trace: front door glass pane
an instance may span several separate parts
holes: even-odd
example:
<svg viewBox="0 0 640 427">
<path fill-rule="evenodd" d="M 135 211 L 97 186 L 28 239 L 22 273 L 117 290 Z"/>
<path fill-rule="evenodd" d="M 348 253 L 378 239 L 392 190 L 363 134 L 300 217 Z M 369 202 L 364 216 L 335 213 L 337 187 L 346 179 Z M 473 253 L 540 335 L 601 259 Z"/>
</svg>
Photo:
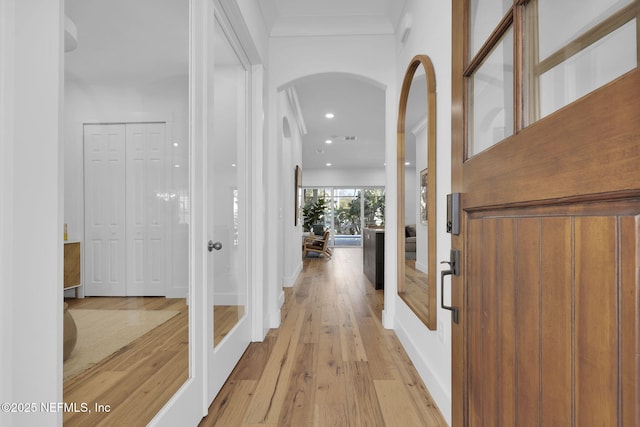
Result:
<svg viewBox="0 0 640 427">
<path fill-rule="evenodd" d="M 514 88 L 513 29 L 511 28 L 478 69 L 470 78 L 470 130 L 468 152 L 469 157 L 481 152 L 514 133 L 514 128 Z"/>
<path fill-rule="evenodd" d="M 527 70 L 529 74 L 526 109 L 530 110 L 526 114 L 528 124 L 548 115 L 637 67 L 637 12 L 634 6 L 635 0 L 597 0 L 556 2 L 548 0 L 532 0 L 527 6 Z"/>
<path fill-rule="evenodd" d="M 514 1 L 510 0 L 472 0 L 470 3 L 470 53 L 472 57 L 476 54 L 488 38 L 512 5 Z"/>
<path fill-rule="evenodd" d="M 540 77 L 540 117 L 544 117 L 633 69 L 637 66 L 636 29 L 636 19 L 632 21 L 601 39 L 597 42 L 544 73 Z"/>
<path fill-rule="evenodd" d="M 561 49 L 570 42 L 596 25 L 631 3 L 635 0 L 538 0 L 538 19 L 539 57 L 541 61 Z"/>
</svg>

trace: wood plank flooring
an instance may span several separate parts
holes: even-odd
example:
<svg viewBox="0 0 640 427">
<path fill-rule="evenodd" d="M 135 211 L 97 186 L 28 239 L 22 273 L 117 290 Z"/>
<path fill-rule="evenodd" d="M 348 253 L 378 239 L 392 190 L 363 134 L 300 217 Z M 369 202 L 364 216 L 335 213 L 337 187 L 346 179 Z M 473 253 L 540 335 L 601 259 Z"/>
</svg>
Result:
<svg viewBox="0 0 640 427">
<path fill-rule="evenodd" d="M 217 346 L 219 343 L 231 330 L 244 315 L 244 306 L 226 305 L 214 305 L 214 319 L 213 323 L 214 327 L 214 346 Z"/>
<path fill-rule="evenodd" d="M 360 248 L 341 248 L 334 251 L 333 259 L 317 258 L 304 260 L 303 271 L 294 287 L 285 290 L 286 301 L 282 309 L 282 323 L 279 329 L 270 331 L 264 342 L 251 344 L 209 409 L 208 416 L 203 419 L 200 426 L 424 426 L 446 426 L 445 422 L 394 332 L 383 328 L 380 321 L 383 304 L 383 291 L 376 291 L 362 273 L 362 253 Z"/>
<path fill-rule="evenodd" d="M 260 425 L 283 426 L 442 426 L 446 424 L 394 333 L 383 328 L 380 321 L 383 304 L 383 291 L 376 291 L 363 274 L 361 249 L 343 248 L 335 250 L 333 259 L 311 258 L 305 260 L 303 271 L 295 286 L 285 290 L 286 301 L 282 311 L 282 328 L 270 331 L 264 342 L 251 344 L 209 410 L 209 415 L 201 422 L 202 426 L 243 426 Z M 94 367 L 64 383 L 64 402 L 90 402 L 110 405 L 110 413 L 64 413 L 64 426 L 102 426 L 121 425 L 144 426 L 185 381 L 188 374 L 188 310 L 183 300 L 160 298 L 87 298 L 68 301 L 71 308 L 136 310 L 141 309 L 164 309 L 179 310 L 180 314 L 131 343 Z M 223 318 L 235 319 L 239 313 L 236 307 L 215 308 L 219 327 Z M 219 339 L 229 328 L 218 328 Z"/>
<path fill-rule="evenodd" d="M 88 403 L 92 412 L 64 412 L 63 422 L 65 426 L 114 426 L 119 425 L 145 426 L 186 380 L 188 376 L 188 310 L 183 299 L 170 299 L 162 297 L 115 298 L 107 297 L 93 297 L 89 298 L 67 300 L 70 308 L 137 310 L 178 310 L 179 314 L 122 348 L 93 367 L 66 381 L 63 387 L 63 399 L 68 404 Z M 96 412 L 92 406 L 96 404 L 109 405 L 109 412 Z"/>
</svg>

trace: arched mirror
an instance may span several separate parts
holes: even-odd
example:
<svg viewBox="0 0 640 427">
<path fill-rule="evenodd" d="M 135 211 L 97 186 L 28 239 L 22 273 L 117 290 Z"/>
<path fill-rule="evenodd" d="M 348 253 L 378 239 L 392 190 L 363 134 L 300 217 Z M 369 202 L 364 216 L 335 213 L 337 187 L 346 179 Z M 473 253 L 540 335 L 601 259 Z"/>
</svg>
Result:
<svg viewBox="0 0 640 427">
<path fill-rule="evenodd" d="M 398 293 L 401 298 L 426 325 L 431 330 L 436 330 L 436 288 L 437 284 L 436 271 L 436 109 L 435 74 L 430 57 L 423 55 L 418 55 L 413 58 L 405 74 L 400 99 L 397 134 L 398 138 L 398 281 Z"/>
</svg>

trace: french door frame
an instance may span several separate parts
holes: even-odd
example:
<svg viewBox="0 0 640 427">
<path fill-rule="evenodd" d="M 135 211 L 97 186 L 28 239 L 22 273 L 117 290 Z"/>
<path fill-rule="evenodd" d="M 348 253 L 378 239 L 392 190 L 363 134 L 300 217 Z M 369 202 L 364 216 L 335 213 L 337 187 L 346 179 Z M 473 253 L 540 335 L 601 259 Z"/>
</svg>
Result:
<svg viewBox="0 0 640 427">
<path fill-rule="evenodd" d="M 245 51 L 255 52 L 255 49 L 247 49 L 252 42 L 250 34 L 237 28 L 243 28 L 242 15 L 235 2 L 226 0 L 190 0 L 190 31 L 189 126 L 189 184 L 191 223 L 189 233 L 189 291 L 188 300 L 190 305 L 189 328 L 190 353 L 189 378 L 151 422 L 150 426 L 196 425 L 206 414 L 211 403 L 207 361 L 210 350 L 208 344 L 213 335 L 213 324 L 208 325 L 207 312 L 208 308 L 207 269 L 209 253 L 207 247 L 207 218 L 209 214 L 207 204 L 207 171 L 209 167 L 206 151 L 207 139 L 209 138 L 207 121 L 211 110 L 211 101 L 208 95 L 208 73 L 211 73 L 213 46 L 209 46 L 208 35 L 217 23 L 209 18 L 215 14 L 223 16 L 238 37 Z M 255 55 L 249 55 L 250 76 L 247 127 L 253 131 L 248 133 L 247 149 L 252 152 L 250 168 L 254 171 L 248 178 L 247 198 L 254 199 L 251 209 L 258 212 L 264 211 L 263 199 L 251 196 L 261 194 L 263 158 L 262 148 L 263 106 L 262 96 L 264 73 L 261 65 L 251 65 L 259 60 Z M 264 296 L 262 287 L 254 284 L 262 268 L 258 234 L 264 229 L 262 215 L 253 215 L 247 222 L 249 240 L 247 244 L 251 249 L 248 255 L 248 319 L 252 340 L 261 340 L 263 336 L 262 300 Z M 193 411 L 193 401 L 200 409 Z"/>
</svg>

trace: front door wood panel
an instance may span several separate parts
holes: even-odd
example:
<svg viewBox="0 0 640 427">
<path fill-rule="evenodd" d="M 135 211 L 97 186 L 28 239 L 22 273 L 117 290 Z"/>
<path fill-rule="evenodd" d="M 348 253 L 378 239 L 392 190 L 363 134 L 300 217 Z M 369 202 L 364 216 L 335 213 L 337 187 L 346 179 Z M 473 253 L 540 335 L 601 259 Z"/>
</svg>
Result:
<svg viewBox="0 0 640 427">
<path fill-rule="evenodd" d="M 452 191 L 462 193 L 462 227 L 459 235 L 452 235 L 452 248 L 461 250 L 461 272 L 451 280 L 451 304 L 461 309 L 459 323 L 452 323 L 452 417 L 454 426 L 640 426 L 639 366 L 640 362 L 640 304 L 637 297 L 640 284 L 640 142 L 640 69 L 634 70 L 525 128 L 517 119 L 514 135 L 468 159 L 465 146 L 468 127 L 465 71 L 466 63 L 465 29 L 468 25 L 468 0 L 455 0 L 452 5 L 453 28 L 452 53 Z M 524 2 L 516 2 L 514 20 L 520 19 Z M 518 98 L 521 87 L 516 84 L 516 109 L 528 100 Z M 522 41 L 516 40 L 516 55 L 521 55 Z M 522 69 L 514 73 L 522 80 Z"/>
<path fill-rule="evenodd" d="M 638 264 L 638 215 L 590 215 L 586 206 L 587 213 L 578 215 L 531 215 L 530 211 L 470 215 L 467 223 L 469 240 L 467 268 L 468 274 L 467 325 L 469 329 L 468 354 L 469 426 L 524 425 L 635 425 L 637 362 L 633 359 L 637 344 L 637 280 L 634 273 Z M 633 208 L 640 214 L 640 202 Z"/>
</svg>

